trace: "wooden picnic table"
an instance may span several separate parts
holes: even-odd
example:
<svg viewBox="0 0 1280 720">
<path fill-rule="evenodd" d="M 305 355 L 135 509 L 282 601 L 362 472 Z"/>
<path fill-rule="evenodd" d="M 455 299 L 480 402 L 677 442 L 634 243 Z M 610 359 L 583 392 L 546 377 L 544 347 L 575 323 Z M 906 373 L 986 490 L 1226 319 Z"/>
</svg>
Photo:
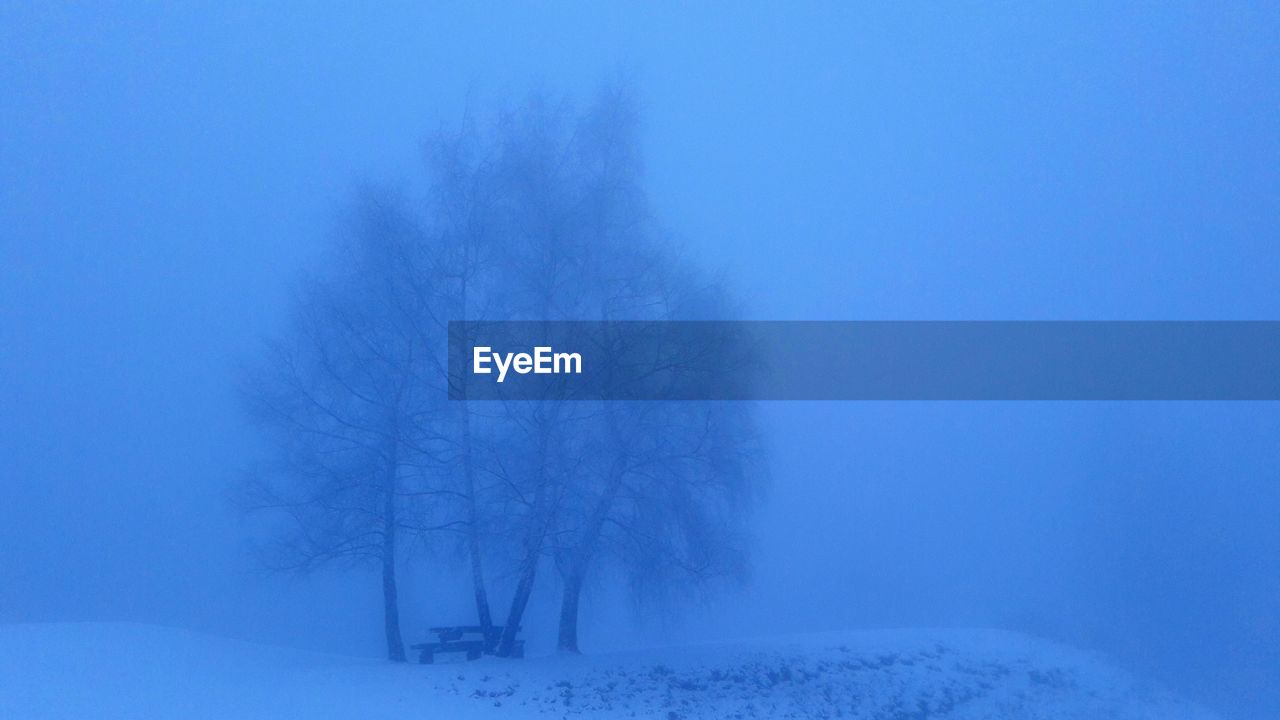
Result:
<svg viewBox="0 0 1280 720">
<path fill-rule="evenodd" d="M 411 649 L 419 650 L 419 663 L 424 664 L 433 664 L 435 654 L 446 652 L 465 652 L 467 661 L 477 659 L 483 654 L 494 654 L 502 638 L 504 626 L 489 626 L 487 633 L 484 626 L 476 625 L 442 626 L 429 628 L 429 632 L 437 637 L 437 641 L 412 645 Z M 511 657 L 523 657 L 524 641 L 517 639 L 513 644 Z"/>
</svg>

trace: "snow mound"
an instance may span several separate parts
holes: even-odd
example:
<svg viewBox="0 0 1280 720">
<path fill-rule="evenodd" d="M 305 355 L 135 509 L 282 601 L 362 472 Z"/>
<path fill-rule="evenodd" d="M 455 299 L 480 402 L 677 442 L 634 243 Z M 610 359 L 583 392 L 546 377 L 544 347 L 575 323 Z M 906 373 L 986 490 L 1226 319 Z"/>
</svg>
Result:
<svg viewBox="0 0 1280 720">
<path fill-rule="evenodd" d="M 1094 656 L 1021 635 L 996 631 L 883 631 L 781 638 L 580 657 L 556 656 L 517 661 L 492 659 L 419 666 L 322 654 L 217 638 L 175 629 L 133 624 L 70 623 L 0 626 L 0 718 L 237 718 L 512 718 L 571 717 L 692 719 L 729 718 L 840 718 L 894 720 L 1005 718 L 1056 720 L 1095 719 L 1207 720 L 1216 716 L 1115 669 Z"/>
<path fill-rule="evenodd" d="M 493 663 L 461 665 L 447 681 L 433 684 L 439 692 L 466 696 L 496 708 L 515 706 L 518 714 L 597 717 L 654 717 L 669 720 L 775 718 L 862 718 L 884 720 L 1043 718 L 1047 720 L 1142 719 L 1208 719 L 1216 716 L 1109 666 L 1096 657 L 1029 637 L 1001 631 L 924 631 L 912 630 L 823 635 L 658 650 L 582 659 L 563 658 L 528 668 Z"/>
<path fill-rule="evenodd" d="M 58 623 L 0 626 L 0 720 L 241 720 L 306 718 L 320 720 L 424 717 L 418 710 L 436 706 L 415 668 L 376 660 L 345 657 L 230 640 L 173 628 L 127 623 Z M 443 717 L 473 717 L 443 710 Z"/>
</svg>

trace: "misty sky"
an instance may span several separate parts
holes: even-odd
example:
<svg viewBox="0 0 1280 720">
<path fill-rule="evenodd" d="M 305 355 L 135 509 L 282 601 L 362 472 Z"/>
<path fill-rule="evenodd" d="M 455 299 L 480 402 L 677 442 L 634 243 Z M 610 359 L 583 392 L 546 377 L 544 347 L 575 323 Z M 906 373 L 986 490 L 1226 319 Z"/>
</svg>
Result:
<svg viewBox="0 0 1280 720">
<path fill-rule="evenodd" d="M 838 6 L 539 4 L 289 8 L 285 6 L 0 3 L 0 621 L 133 619 L 352 653 L 378 654 L 378 627 L 350 621 L 378 603 L 369 582 L 347 573 L 290 581 L 256 575 L 243 547 L 251 526 L 228 509 L 223 494 L 258 450 L 233 392 L 237 370 L 284 321 L 297 273 L 321 253 L 343 203 L 362 180 L 414 188 L 422 182 L 420 142 L 437 128 L 537 89 L 584 98 L 604 78 L 630 77 L 643 103 L 649 191 L 662 224 L 735 289 L 748 317 L 770 319 L 1280 319 L 1280 9 L 1248 4 L 1082 3 L 1073 9 L 972 5 Z M 764 408 L 774 477 L 760 516 L 754 583 L 739 596 L 684 615 L 681 633 L 707 638 L 855 627 L 984 625 L 1027 631 L 1099 651 L 1222 709 L 1280 707 L 1280 407 L 1264 403 L 777 403 Z M 629 610 L 603 593 L 586 610 L 602 619 L 583 632 L 589 648 L 636 644 Z M 410 579 L 409 599 L 446 621 L 466 612 L 466 595 L 438 587 L 450 574 Z"/>
</svg>

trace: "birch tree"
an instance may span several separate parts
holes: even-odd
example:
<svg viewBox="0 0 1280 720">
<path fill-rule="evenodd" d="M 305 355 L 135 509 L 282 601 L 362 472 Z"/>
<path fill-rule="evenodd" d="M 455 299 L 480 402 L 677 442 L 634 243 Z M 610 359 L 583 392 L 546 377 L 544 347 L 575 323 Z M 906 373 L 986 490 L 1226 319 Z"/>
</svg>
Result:
<svg viewBox="0 0 1280 720">
<path fill-rule="evenodd" d="M 304 283 L 295 304 L 291 328 L 269 344 L 264 361 L 245 380 L 245 398 L 253 416 L 269 434 L 271 457 L 240 490 L 240 501 L 251 509 L 280 511 L 288 520 L 266 557 L 272 569 L 306 572 L 332 562 L 370 563 L 379 568 L 387 655 L 394 662 L 406 659 L 401 634 L 397 569 L 406 533 L 423 531 L 413 505 L 422 494 L 418 482 L 432 403 L 421 381 L 427 358 L 414 326 L 421 313 L 405 271 L 421 242 L 420 233 L 401 205 L 385 194 L 363 193 L 328 265 Z"/>
</svg>

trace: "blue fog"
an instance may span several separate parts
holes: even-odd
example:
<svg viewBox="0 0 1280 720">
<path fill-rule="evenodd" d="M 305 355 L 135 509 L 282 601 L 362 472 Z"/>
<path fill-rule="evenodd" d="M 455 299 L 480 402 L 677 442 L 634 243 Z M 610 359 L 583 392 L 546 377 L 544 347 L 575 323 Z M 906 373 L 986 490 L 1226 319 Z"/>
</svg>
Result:
<svg viewBox="0 0 1280 720">
<path fill-rule="evenodd" d="M 227 505 L 226 490 L 261 448 L 234 392 L 238 370 L 286 320 L 298 273 L 320 256 L 342 204 L 360 182 L 419 183 L 422 139 L 466 114 L 539 89 L 583 98 L 604 78 L 627 77 L 640 99 L 648 192 L 660 221 L 739 296 L 744 316 L 759 319 L 1280 319 L 1280 10 L 1260 4 L 836 6 L 542 4 L 349 7 L 2 4 L 0 15 L 0 622 L 131 620 L 352 655 L 381 655 L 378 588 L 359 571 L 327 570 L 303 579 L 262 575 L 245 550 L 255 526 Z M 625 597 L 606 586 L 587 599 L 582 642 L 591 651 L 650 645 L 655 626 L 694 640 L 853 628 L 971 626 L 1013 629 L 1091 650 L 1234 718 L 1280 713 L 1280 407 L 1272 403 L 876 403 L 766 403 L 760 410 L 772 478 L 755 523 L 755 564 L 749 585 L 666 618 L 636 617 Z M 457 559 L 421 562 L 405 579 L 406 638 L 470 611 Z M 534 592 L 531 617 L 553 617 L 558 596 L 551 584 Z M 555 638 L 533 631 L 529 642 L 551 650 Z"/>
</svg>

